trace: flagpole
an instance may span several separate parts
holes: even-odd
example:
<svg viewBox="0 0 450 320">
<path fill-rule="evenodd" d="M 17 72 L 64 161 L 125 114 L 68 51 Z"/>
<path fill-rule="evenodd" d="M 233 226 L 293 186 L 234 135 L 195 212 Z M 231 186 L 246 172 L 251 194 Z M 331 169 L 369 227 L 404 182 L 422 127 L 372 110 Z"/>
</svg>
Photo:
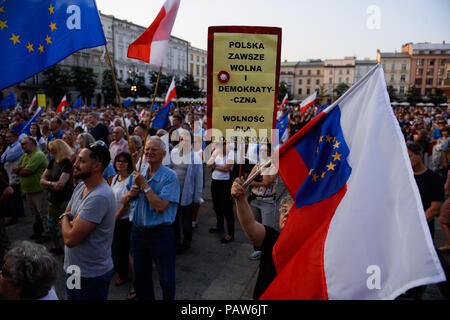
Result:
<svg viewBox="0 0 450 320">
<path fill-rule="evenodd" d="M 150 127 L 151 121 L 152 123 L 153 112 L 153 108 L 155 101 L 156 96 L 159 83 L 162 70 L 162 66 L 161 64 L 159 71 L 157 81 L 155 87 L 152 103 L 151 107 L 149 120 L 146 128 L 143 145 L 143 150 L 145 147 L 147 138 Z M 138 172 L 140 172 L 143 157 L 144 153 L 142 151 L 141 156 L 139 161 L 139 165 Z"/>
<path fill-rule="evenodd" d="M 128 143 L 128 147 L 131 153 L 131 147 L 130 143 L 129 134 L 127 128 L 123 111 L 123 107 L 121 102 L 119 89 L 117 83 L 115 75 L 115 71 L 112 62 L 110 58 L 109 52 L 106 43 L 105 46 L 105 50 L 109 65 L 110 65 L 111 70 L 114 84 L 117 97 L 120 108 L 124 129 L 126 136 L 127 141 Z M 136 170 L 136 165 L 133 157 L 131 157 L 132 165 L 134 170 Z"/>
</svg>

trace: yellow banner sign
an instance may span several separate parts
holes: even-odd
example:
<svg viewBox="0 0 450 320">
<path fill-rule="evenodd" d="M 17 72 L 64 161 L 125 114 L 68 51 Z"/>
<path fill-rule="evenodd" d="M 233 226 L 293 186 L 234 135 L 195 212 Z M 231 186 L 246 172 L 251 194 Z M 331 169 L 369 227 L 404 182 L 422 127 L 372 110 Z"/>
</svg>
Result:
<svg viewBox="0 0 450 320">
<path fill-rule="evenodd" d="M 281 28 L 256 27 L 209 27 L 208 56 L 208 129 L 219 130 L 212 134 L 212 141 L 243 142 L 271 142 L 271 129 L 275 129 L 276 113 L 276 103 L 278 99 L 279 69 L 280 65 Z M 216 133 L 221 132 L 223 137 Z"/>
</svg>

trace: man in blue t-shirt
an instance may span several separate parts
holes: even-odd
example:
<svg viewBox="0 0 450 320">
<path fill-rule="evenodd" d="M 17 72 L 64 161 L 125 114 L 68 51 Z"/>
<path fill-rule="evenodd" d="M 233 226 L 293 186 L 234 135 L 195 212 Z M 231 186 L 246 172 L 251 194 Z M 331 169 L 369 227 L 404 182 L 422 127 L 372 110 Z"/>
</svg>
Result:
<svg viewBox="0 0 450 320">
<path fill-rule="evenodd" d="M 90 124 L 90 126 L 89 133 L 93 136 L 95 140 L 101 140 L 106 143 L 106 144 L 109 148 L 110 138 L 110 133 L 107 126 L 99 121 L 100 118 L 98 113 L 94 112 L 89 115 L 88 120 Z"/>
</svg>

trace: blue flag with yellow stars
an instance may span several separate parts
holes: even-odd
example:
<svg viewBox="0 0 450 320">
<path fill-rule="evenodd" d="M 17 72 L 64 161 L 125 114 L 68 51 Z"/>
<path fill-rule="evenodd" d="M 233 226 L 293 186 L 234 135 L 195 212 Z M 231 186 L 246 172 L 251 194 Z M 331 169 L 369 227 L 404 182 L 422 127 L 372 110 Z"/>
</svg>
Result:
<svg viewBox="0 0 450 320">
<path fill-rule="evenodd" d="M 169 118 L 169 112 L 171 107 L 173 107 L 173 106 L 172 102 L 170 102 L 158 112 L 152 122 L 151 128 L 160 129 L 166 129 L 169 121 L 168 116 Z"/>
<path fill-rule="evenodd" d="M 105 45 L 106 41 L 97 8 L 94 0 L 0 0 L 0 90 L 21 82 L 49 67 L 57 63 L 78 50 Z"/>
</svg>

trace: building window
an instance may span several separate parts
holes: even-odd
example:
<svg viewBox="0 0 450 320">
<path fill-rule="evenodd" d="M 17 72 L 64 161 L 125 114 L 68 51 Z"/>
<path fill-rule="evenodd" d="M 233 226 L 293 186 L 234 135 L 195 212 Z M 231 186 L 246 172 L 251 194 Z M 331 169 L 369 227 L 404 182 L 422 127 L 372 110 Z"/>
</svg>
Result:
<svg viewBox="0 0 450 320">
<path fill-rule="evenodd" d="M 302 79 L 299 79 L 298 84 L 301 85 L 302 85 Z"/>
<path fill-rule="evenodd" d="M 416 75 L 421 76 L 423 75 L 423 69 L 419 68 L 420 69 L 416 69 Z"/>
<path fill-rule="evenodd" d="M 406 64 L 402 64 L 401 69 L 402 71 L 406 71 L 407 65 Z"/>
<path fill-rule="evenodd" d="M 307 88 L 306 90 L 306 94 L 308 94 L 309 96 L 310 92 L 310 88 Z"/>
<path fill-rule="evenodd" d="M 445 59 L 441 59 L 440 62 L 441 67 L 442 66 L 445 65 Z"/>
<path fill-rule="evenodd" d="M 199 56 L 196 57 L 197 59 L 196 58 L 197 62 L 200 62 L 200 57 Z"/>
<path fill-rule="evenodd" d="M 444 73 L 444 69 L 439 69 L 438 74 L 440 76 L 442 76 Z"/>
<path fill-rule="evenodd" d="M 200 72 L 199 67 L 201 66 L 197 65 L 196 66 L 196 75 L 199 76 L 200 76 Z"/>
<path fill-rule="evenodd" d="M 303 71 L 301 69 L 299 72 L 300 77 L 301 76 L 303 75 Z"/>
<path fill-rule="evenodd" d="M 329 78 L 329 84 L 332 84 L 332 78 Z"/>
<path fill-rule="evenodd" d="M 309 79 L 307 79 L 307 84 L 310 85 L 311 84 L 311 80 Z"/>
<path fill-rule="evenodd" d="M 342 79 L 341 76 L 338 80 L 338 83 L 341 84 L 342 83 Z"/>
<path fill-rule="evenodd" d="M 423 66 L 424 64 L 424 59 L 418 59 L 416 65 L 419 66 Z"/>
<path fill-rule="evenodd" d="M 349 78 L 347 76 L 346 81 L 347 86 L 349 83 Z"/>
<path fill-rule="evenodd" d="M 432 85 L 433 83 L 433 78 L 427 78 L 426 81 L 426 85 Z"/>
<path fill-rule="evenodd" d="M 429 76 L 433 76 L 434 70 L 435 69 L 428 69 L 426 73 L 428 77 Z"/>
<path fill-rule="evenodd" d="M 331 68 L 329 71 L 330 76 L 331 75 L 333 74 L 333 70 Z"/>
<path fill-rule="evenodd" d="M 316 85 L 320 85 L 320 79 L 316 79 Z"/>
<path fill-rule="evenodd" d="M 393 82 L 394 82 L 394 75 L 391 75 L 390 81 Z"/>
<path fill-rule="evenodd" d="M 395 70 L 395 64 L 391 64 L 391 70 Z"/>
<path fill-rule="evenodd" d="M 416 80 L 415 78 L 415 85 L 419 85 L 419 87 L 422 83 L 422 79 L 421 78 L 417 78 Z"/>
<path fill-rule="evenodd" d="M 405 87 L 401 86 L 399 89 L 399 93 L 402 94 L 406 93 L 405 92 Z"/>
<path fill-rule="evenodd" d="M 339 75 L 342 75 L 342 69 L 339 69 Z"/>
<path fill-rule="evenodd" d="M 301 95 L 302 94 L 302 90 L 300 87 L 298 90 L 298 94 Z"/>
<path fill-rule="evenodd" d="M 425 96 L 429 96 L 431 94 L 431 90 L 433 89 L 430 88 L 425 88 Z"/>
<path fill-rule="evenodd" d="M 307 70 L 307 75 L 311 75 L 311 70 Z"/>
<path fill-rule="evenodd" d="M 320 70 L 317 70 L 317 75 L 320 75 Z"/>
<path fill-rule="evenodd" d="M 406 75 L 401 75 L 400 80 L 400 82 L 405 82 L 406 80 Z"/>
<path fill-rule="evenodd" d="M 190 60 L 193 61 L 194 59 L 193 54 L 190 54 Z"/>
<path fill-rule="evenodd" d="M 202 57 L 202 63 L 205 63 L 205 57 Z"/>
<path fill-rule="evenodd" d="M 434 66 L 435 59 L 431 59 L 428 61 L 428 65 L 430 66 Z"/>
<path fill-rule="evenodd" d="M 190 65 L 190 74 L 194 75 L 193 74 L 194 70 L 194 66 L 192 62 Z"/>
</svg>

